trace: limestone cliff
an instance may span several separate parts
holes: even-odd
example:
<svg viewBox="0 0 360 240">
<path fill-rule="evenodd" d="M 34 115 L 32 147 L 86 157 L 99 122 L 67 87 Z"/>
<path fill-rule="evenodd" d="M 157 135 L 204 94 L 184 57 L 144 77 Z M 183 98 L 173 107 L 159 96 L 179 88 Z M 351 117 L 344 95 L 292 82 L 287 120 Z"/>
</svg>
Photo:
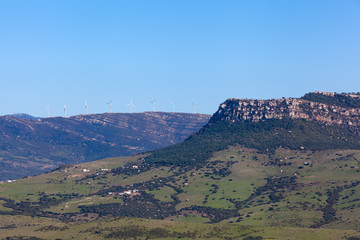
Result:
<svg viewBox="0 0 360 240">
<path fill-rule="evenodd" d="M 308 94 L 301 98 L 289 98 L 264 100 L 246 99 L 238 99 L 232 98 L 227 100 L 222 104 L 220 106 L 218 110 L 209 121 L 212 122 L 220 120 L 225 121 L 248 121 L 257 122 L 269 119 L 304 119 L 309 121 L 313 121 L 333 125 L 360 126 L 360 93 L 348 94 L 342 94 L 323 92 L 316 92 Z"/>
</svg>

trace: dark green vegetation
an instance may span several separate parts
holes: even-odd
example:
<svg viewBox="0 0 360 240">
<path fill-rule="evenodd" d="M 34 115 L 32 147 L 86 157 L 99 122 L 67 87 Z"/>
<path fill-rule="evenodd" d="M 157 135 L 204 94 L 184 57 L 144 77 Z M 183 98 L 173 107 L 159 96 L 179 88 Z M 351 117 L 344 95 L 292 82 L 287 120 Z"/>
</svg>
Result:
<svg viewBox="0 0 360 240">
<path fill-rule="evenodd" d="M 326 125 L 304 120 L 278 119 L 273 119 L 261 122 L 241 121 L 227 122 L 229 121 L 211 121 L 197 133 L 191 136 L 182 143 L 155 151 L 147 159 L 151 162 L 163 164 L 188 165 L 192 165 L 203 164 L 205 160 L 211 157 L 214 152 L 222 150 L 230 145 L 239 144 L 249 148 L 253 148 L 257 149 L 263 153 L 269 153 L 273 154 L 276 149 L 280 147 L 288 148 L 294 150 L 306 149 L 311 150 L 340 149 L 360 149 L 360 136 L 357 128 Z"/>
<path fill-rule="evenodd" d="M 199 114 L 150 112 L 129 114 L 121 113 L 114 113 L 82 115 L 66 118 L 61 117 L 37 119 L 24 118 L 23 116 L 0 116 L 0 180 L 15 179 L 46 172 L 55 168 L 62 164 L 72 164 L 97 160 L 107 157 L 127 156 L 171 145 L 182 141 L 206 124 L 210 116 Z"/>
</svg>

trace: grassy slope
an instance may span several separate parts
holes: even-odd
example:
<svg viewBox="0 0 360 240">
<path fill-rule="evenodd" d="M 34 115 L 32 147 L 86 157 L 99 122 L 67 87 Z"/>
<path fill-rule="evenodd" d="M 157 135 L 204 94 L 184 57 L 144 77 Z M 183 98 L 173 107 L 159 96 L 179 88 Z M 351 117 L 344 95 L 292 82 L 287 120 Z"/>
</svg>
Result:
<svg viewBox="0 0 360 240">
<path fill-rule="evenodd" d="M 210 224 L 192 223 L 166 222 L 157 220 L 137 219 L 130 219 L 126 218 L 120 219 L 114 219 L 98 220 L 86 223 L 80 223 L 75 225 L 70 223 L 63 223 L 52 220 L 40 218 L 18 217 L 0 217 L 0 238 L 4 238 L 8 236 L 30 236 L 42 239 L 121 239 L 133 239 L 134 236 L 137 239 L 145 239 L 147 235 L 151 239 L 179 239 L 179 235 L 183 239 L 242 239 L 248 236 L 262 236 L 265 238 L 282 240 L 283 239 L 317 239 L 322 240 L 340 239 L 344 236 L 357 236 L 357 232 L 350 230 L 309 229 L 299 228 L 286 228 L 276 227 L 272 228 L 266 227 L 264 228 L 240 226 L 237 224 Z M 11 224 L 4 225 L 5 221 Z"/>
<path fill-rule="evenodd" d="M 205 225 L 200 224 L 211 220 L 203 214 L 189 211 L 183 211 L 165 219 L 170 221 L 108 219 L 108 225 L 114 227 L 106 233 L 119 232 L 120 226 L 139 225 L 150 229 L 158 226 L 168 231 L 184 231 L 195 227 L 202 233 L 195 236 L 200 240 L 206 234 L 211 239 L 211 229 L 220 226 L 226 226 L 229 237 L 237 237 L 245 233 L 237 230 L 239 226 L 249 227 L 252 236 L 272 237 L 278 239 L 305 239 L 311 236 L 317 239 L 338 239 L 346 234 L 356 235 L 359 230 L 360 185 L 341 190 L 334 206 L 336 210 L 336 219 L 321 226 L 323 230 L 307 228 L 323 220 L 323 209 L 328 200 L 327 191 L 338 187 L 342 187 L 358 181 L 360 150 L 332 150 L 314 151 L 279 149 L 272 155 L 260 153 L 256 150 L 233 146 L 225 150 L 216 153 L 203 166 L 180 173 L 181 168 L 159 167 L 131 176 L 101 172 L 101 168 L 117 168 L 129 162 L 137 162 L 145 156 L 106 159 L 71 167 L 64 171 L 51 173 L 0 185 L 0 197 L 11 198 L 18 202 L 26 200 L 37 201 L 41 196 L 39 192 L 50 194 L 80 192 L 82 196 L 65 201 L 44 210 L 59 213 L 79 212 L 78 206 L 105 203 L 122 203 L 121 197 L 104 194 L 94 195 L 98 190 L 115 186 L 131 185 L 137 182 L 154 181 L 159 178 L 169 176 L 175 172 L 180 174 L 175 176 L 170 185 L 183 191 L 176 195 L 180 201 L 176 206 L 176 211 L 193 205 L 225 209 L 236 209 L 236 200 L 244 205 L 237 210 L 241 215 L 241 220 L 237 217 L 226 219 L 217 224 Z M 85 223 L 64 223 L 52 218 L 39 218 L 30 225 L 25 224 L 27 216 L 10 216 L 2 215 L 3 226 L 0 230 L 0 237 L 19 235 L 35 236 L 48 239 L 54 239 L 56 235 L 68 240 L 72 235 L 76 238 L 101 239 L 107 231 L 102 230 L 100 235 L 87 230 L 99 225 L 102 220 Z M 295 189 L 282 188 L 275 191 L 283 197 L 275 202 L 268 201 L 271 191 L 265 191 L 249 199 L 255 190 L 267 184 L 265 178 L 273 176 L 278 177 L 294 176 L 298 175 Z M 155 187 L 147 191 L 163 202 L 173 202 L 172 195 L 177 194 L 171 186 Z M 228 167 L 231 172 L 224 175 L 214 174 L 213 171 Z M 83 179 L 88 175 L 95 174 L 96 170 L 101 175 L 93 179 Z M 1 205 L 5 202 L 0 200 L 0 210 L 11 210 Z M 90 173 L 82 173 L 83 168 L 91 169 Z M 49 225 L 57 226 L 42 230 L 38 230 Z M 176 222 L 182 226 L 176 228 L 172 221 Z M 269 166 L 269 162 L 278 163 Z M 10 227 L 15 223 L 16 229 Z M 291 165 L 283 164 L 291 161 Z"/>
<path fill-rule="evenodd" d="M 211 157 L 214 152 L 221 151 L 232 145 L 239 144 L 249 148 L 254 148 L 264 153 L 274 153 L 277 148 L 284 147 L 294 150 L 298 150 L 302 149 L 311 150 L 342 149 L 360 149 L 360 137 L 356 128 L 331 126 L 303 120 L 275 119 L 260 122 L 238 121 L 230 122 L 213 119 L 209 124 L 183 142 L 172 146 L 157 150 L 147 157 L 148 161 L 162 164 L 189 165 L 196 165 L 201 164 Z"/>
<path fill-rule="evenodd" d="M 79 184 L 75 184 L 77 180 L 81 179 L 96 172 L 96 171 L 101 172 L 101 169 L 111 169 L 123 165 L 128 162 L 136 162 L 138 158 L 143 157 L 140 155 L 132 157 L 109 158 L 97 161 L 72 166 L 66 170 L 62 170 L 18 180 L 12 183 L 0 184 L 0 196 L 4 196 L 13 199 L 17 201 L 29 199 L 33 201 L 38 199 L 37 193 L 44 192 L 47 194 L 58 194 L 56 193 L 65 194 L 77 193 L 84 194 L 90 194 L 102 188 L 104 185 L 96 184 L 88 184 L 89 181 Z M 82 169 L 89 169 L 91 172 L 83 172 Z M 113 179 L 109 179 L 109 183 Z"/>
</svg>

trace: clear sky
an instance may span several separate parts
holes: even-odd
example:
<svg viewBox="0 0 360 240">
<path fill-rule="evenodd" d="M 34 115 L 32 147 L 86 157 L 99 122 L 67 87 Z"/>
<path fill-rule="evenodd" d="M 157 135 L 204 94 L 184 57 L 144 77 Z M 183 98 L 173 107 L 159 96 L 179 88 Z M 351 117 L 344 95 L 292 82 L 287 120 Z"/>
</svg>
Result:
<svg viewBox="0 0 360 240">
<path fill-rule="evenodd" d="M 50 105 L 50 116 L 63 115 L 63 105 L 67 106 L 68 115 L 84 114 L 84 101 L 88 102 L 88 113 L 100 113 L 108 111 L 107 101 L 112 100 L 112 112 L 130 112 L 128 104 L 132 98 L 135 112 L 152 111 L 152 100 L 157 99 L 156 111 L 172 111 L 171 101 L 175 101 L 175 112 L 192 112 L 194 102 L 198 112 L 213 114 L 220 104 L 228 98 L 257 98 L 262 99 L 288 97 L 299 97 L 309 91 L 360 92 L 360 0 L 197 0 L 96 0 L 0 0 L 0 115 L 22 113 L 43 117 L 47 116 L 46 106 Z"/>
</svg>

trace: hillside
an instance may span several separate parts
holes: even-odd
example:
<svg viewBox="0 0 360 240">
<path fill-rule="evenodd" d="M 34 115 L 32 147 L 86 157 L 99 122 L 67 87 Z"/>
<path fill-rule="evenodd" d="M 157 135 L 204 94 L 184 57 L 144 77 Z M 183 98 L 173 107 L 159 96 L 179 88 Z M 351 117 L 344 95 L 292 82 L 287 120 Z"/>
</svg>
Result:
<svg viewBox="0 0 360 240">
<path fill-rule="evenodd" d="M 360 233 L 360 182 L 358 177 L 360 169 L 360 150 L 332 150 L 312 151 L 279 149 L 272 155 L 258 153 L 255 149 L 233 146 L 216 153 L 201 166 L 189 168 L 148 164 L 144 159 L 145 155 L 107 159 L 59 169 L 54 172 L 9 183 L 0 184 L 0 238 L 20 236 L 41 239 L 68 239 L 72 237 L 79 239 L 116 239 L 120 238 L 155 239 L 167 238 L 200 239 L 250 239 L 257 237 L 275 239 L 360 239 Z"/>
<path fill-rule="evenodd" d="M 95 160 L 107 157 L 120 156 L 128 156 L 138 153 L 153 150 L 180 142 L 199 129 L 209 120 L 210 115 L 177 113 L 147 112 L 130 114 L 120 113 L 113 113 L 82 115 L 67 118 L 57 117 L 32 120 L 15 116 L 6 116 L 0 117 L 0 180 L 14 179 L 41 173 L 53 169 L 62 164 L 73 164 Z"/>
<path fill-rule="evenodd" d="M 360 138 L 357 124 L 359 119 L 357 104 L 359 99 L 357 94 L 334 94 L 317 92 L 309 94 L 300 99 L 258 100 L 230 99 L 223 104 L 206 125 L 183 142 L 157 150 L 129 157 L 113 158 L 75 165 L 64 166 L 49 173 L 0 185 L 0 238 L 19 239 L 67 239 L 71 238 L 84 239 L 236 239 L 252 240 L 257 239 L 330 239 L 360 240 Z M 240 105 L 247 108 L 239 109 Z"/>
<path fill-rule="evenodd" d="M 294 150 L 356 149 L 360 149 L 360 107 L 356 107 L 360 102 L 360 95 L 351 94 L 336 94 L 317 92 L 308 94 L 301 98 L 260 100 L 248 99 L 229 99 L 220 105 L 218 110 L 201 130 L 182 143 L 158 150 L 148 157 L 148 161 L 164 164 L 201 164 L 215 152 L 222 150 L 231 145 L 239 144 L 249 148 L 254 148 L 264 153 L 273 153 L 279 147 L 288 148 Z M 316 100 L 326 98 L 328 103 Z M 341 96 L 342 105 L 339 104 L 338 95 Z M 332 103 L 329 99 L 334 98 Z"/>
</svg>

